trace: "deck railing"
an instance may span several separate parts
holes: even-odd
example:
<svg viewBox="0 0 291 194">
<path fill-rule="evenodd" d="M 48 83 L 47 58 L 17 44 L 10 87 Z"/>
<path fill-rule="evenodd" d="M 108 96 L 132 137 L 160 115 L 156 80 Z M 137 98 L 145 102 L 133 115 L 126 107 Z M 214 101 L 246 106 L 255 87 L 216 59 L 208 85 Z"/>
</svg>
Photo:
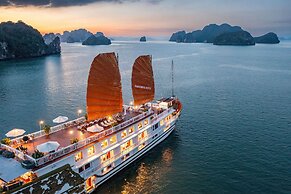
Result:
<svg viewBox="0 0 291 194">
<path fill-rule="evenodd" d="M 58 158 L 76 150 L 80 148 L 90 144 L 106 136 L 116 132 L 123 128 L 124 128 L 135 122 L 152 114 L 153 114 L 153 111 L 149 110 L 149 111 L 143 113 L 127 121 L 109 129 L 104 131 L 100 133 L 98 133 L 85 139 L 74 144 L 70 145 L 55 152 L 44 156 L 44 157 L 37 159 L 36 160 L 36 166 L 39 166 L 44 164 L 50 161 L 52 161 Z"/>
<path fill-rule="evenodd" d="M 50 134 L 64 129 L 68 126 L 74 123 L 78 123 L 86 121 L 85 117 L 81 117 L 74 120 L 69 121 L 65 123 L 51 127 L 50 130 Z M 11 140 L 11 144 L 17 144 L 21 143 L 24 136 L 28 136 L 32 140 L 46 135 L 47 134 L 43 131 L 45 130 L 41 130 L 30 134 L 21 136 L 17 138 L 15 138 Z"/>
<path fill-rule="evenodd" d="M 154 117 L 151 121 L 153 123 L 166 115 L 168 115 L 171 111 L 171 113 L 174 112 L 174 109 L 170 108 L 166 110 L 159 114 Z"/>
<path fill-rule="evenodd" d="M 106 136 L 116 132 L 123 128 L 124 128 L 132 124 L 141 119 L 153 114 L 153 111 L 149 110 L 148 111 L 141 114 L 123 123 L 102 132 L 96 134 L 76 143 L 68 146 L 59 150 L 56 152 L 48 154 L 41 158 L 37 159 L 35 159 L 29 155 L 22 152 L 14 148 L 7 145 L 1 144 L 0 143 L 0 148 L 10 151 L 16 154 L 14 155 L 21 160 L 29 160 L 34 162 L 36 166 L 39 166 L 56 159 L 87 145 L 88 145 Z M 66 127 L 67 126 L 75 122 L 78 123 L 85 121 L 85 117 L 83 117 L 67 122 L 63 124 L 52 127 L 50 133 L 53 133 L 57 131 L 65 129 Z M 173 109 L 168 109 L 159 114 L 154 117 L 151 121 L 153 123 L 162 117 L 174 111 Z M 43 130 L 27 135 L 27 136 L 35 138 L 42 137 L 42 136 L 46 135 Z M 23 136 L 11 140 L 12 145 L 14 143 L 20 143 L 22 140 Z"/>
<path fill-rule="evenodd" d="M 16 149 L 4 144 L 0 144 L 0 148 L 1 148 L 14 153 L 16 158 L 17 158 L 21 160 L 29 160 L 33 162 L 36 162 L 36 160 L 30 156 Z"/>
</svg>

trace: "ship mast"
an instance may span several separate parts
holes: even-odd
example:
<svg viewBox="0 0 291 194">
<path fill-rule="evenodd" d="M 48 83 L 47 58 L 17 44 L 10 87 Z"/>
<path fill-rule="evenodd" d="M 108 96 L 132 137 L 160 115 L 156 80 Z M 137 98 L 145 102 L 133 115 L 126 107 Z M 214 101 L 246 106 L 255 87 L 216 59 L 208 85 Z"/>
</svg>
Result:
<svg viewBox="0 0 291 194">
<path fill-rule="evenodd" d="M 171 66 L 171 70 L 172 82 L 172 97 L 174 97 L 174 61 L 172 60 Z"/>
</svg>

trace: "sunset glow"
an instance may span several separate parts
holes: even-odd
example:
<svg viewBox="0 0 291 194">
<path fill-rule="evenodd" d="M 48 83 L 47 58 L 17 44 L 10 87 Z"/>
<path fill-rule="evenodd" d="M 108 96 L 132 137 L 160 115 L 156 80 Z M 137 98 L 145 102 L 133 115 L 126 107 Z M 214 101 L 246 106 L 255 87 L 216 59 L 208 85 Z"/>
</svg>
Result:
<svg viewBox="0 0 291 194">
<path fill-rule="evenodd" d="M 58 7 L 36 6 L 29 5 L 27 6 L 0 6 L 0 21 L 15 21 L 22 20 L 36 28 L 42 33 L 55 32 L 62 32 L 65 30 L 72 30 L 80 28 L 85 28 L 93 32 L 101 31 L 108 35 L 121 35 L 125 36 L 132 35 L 143 35 L 160 36 L 169 35 L 174 31 L 183 29 L 191 31 L 201 28 L 210 23 L 229 23 L 235 25 L 239 25 L 255 34 L 260 34 L 269 31 L 274 31 L 282 35 L 291 34 L 290 25 L 290 17 L 291 8 L 287 4 L 290 2 L 285 0 L 275 1 L 268 0 L 264 2 L 264 6 L 249 0 L 241 2 L 236 2 L 225 0 L 221 0 L 219 4 L 214 1 L 208 0 L 201 2 L 187 0 L 181 1 L 168 0 L 166 1 L 143 1 L 126 1 L 122 3 L 100 1 L 80 6 L 66 6 Z M 277 13 L 272 15 L 270 19 L 270 13 Z"/>
</svg>

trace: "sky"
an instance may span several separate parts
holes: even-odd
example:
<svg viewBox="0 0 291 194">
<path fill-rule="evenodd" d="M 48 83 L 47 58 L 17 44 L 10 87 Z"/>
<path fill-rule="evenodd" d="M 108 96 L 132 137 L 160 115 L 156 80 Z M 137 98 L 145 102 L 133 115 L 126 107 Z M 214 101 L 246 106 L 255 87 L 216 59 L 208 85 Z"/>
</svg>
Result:
<svg viewBox="0 0 291 194">
<path fill-rule="evenodd" d="M 212 23 L 222 24 L 227 23 L 240 26 L 255 36 L 264 34 L 271 31 L 276 33 L 280 36 L 286 36 L 291 35 L 291 0 L 0 0 L 0 22 L 21 20 L 39 30 L 42 34 L 52 32 L 62 32 L 65 30 L 71 30 L 84 28 L 94 33 L 98 31 L 104 32 L 107 36 L 169 36 L 174 32 L 180 30 L 191 31 L 201 29 L 206 25 Z"/>
</svg>

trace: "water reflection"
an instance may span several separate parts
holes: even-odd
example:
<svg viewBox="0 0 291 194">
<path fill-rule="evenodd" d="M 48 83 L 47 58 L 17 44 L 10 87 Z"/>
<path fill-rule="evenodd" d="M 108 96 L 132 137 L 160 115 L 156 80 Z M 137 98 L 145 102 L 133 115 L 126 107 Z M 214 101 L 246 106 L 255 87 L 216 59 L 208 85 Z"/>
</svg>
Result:
<svg viewBox="0 0 291 194">
<path fill-rule="evenodd" d="M 141 163 L 138 169 L 137 170 L 137 175 L 135 179 L 130 181 L 126 181 L 125 185 L 122 188 L 121 194 L 126 194 L 148 193 L 151 193 L 156 192 L 166 185 L 160 183 L 160 182 L 166 174 L 170 171 L 171 171 L 171 164 L 173 156 L 172 157 L 173 153 L 170 148 L 168 148 L 162 152 L 162 160 L 160 161 L 156 161 L 155 163 L 151 164 Z"/>
</svg>

